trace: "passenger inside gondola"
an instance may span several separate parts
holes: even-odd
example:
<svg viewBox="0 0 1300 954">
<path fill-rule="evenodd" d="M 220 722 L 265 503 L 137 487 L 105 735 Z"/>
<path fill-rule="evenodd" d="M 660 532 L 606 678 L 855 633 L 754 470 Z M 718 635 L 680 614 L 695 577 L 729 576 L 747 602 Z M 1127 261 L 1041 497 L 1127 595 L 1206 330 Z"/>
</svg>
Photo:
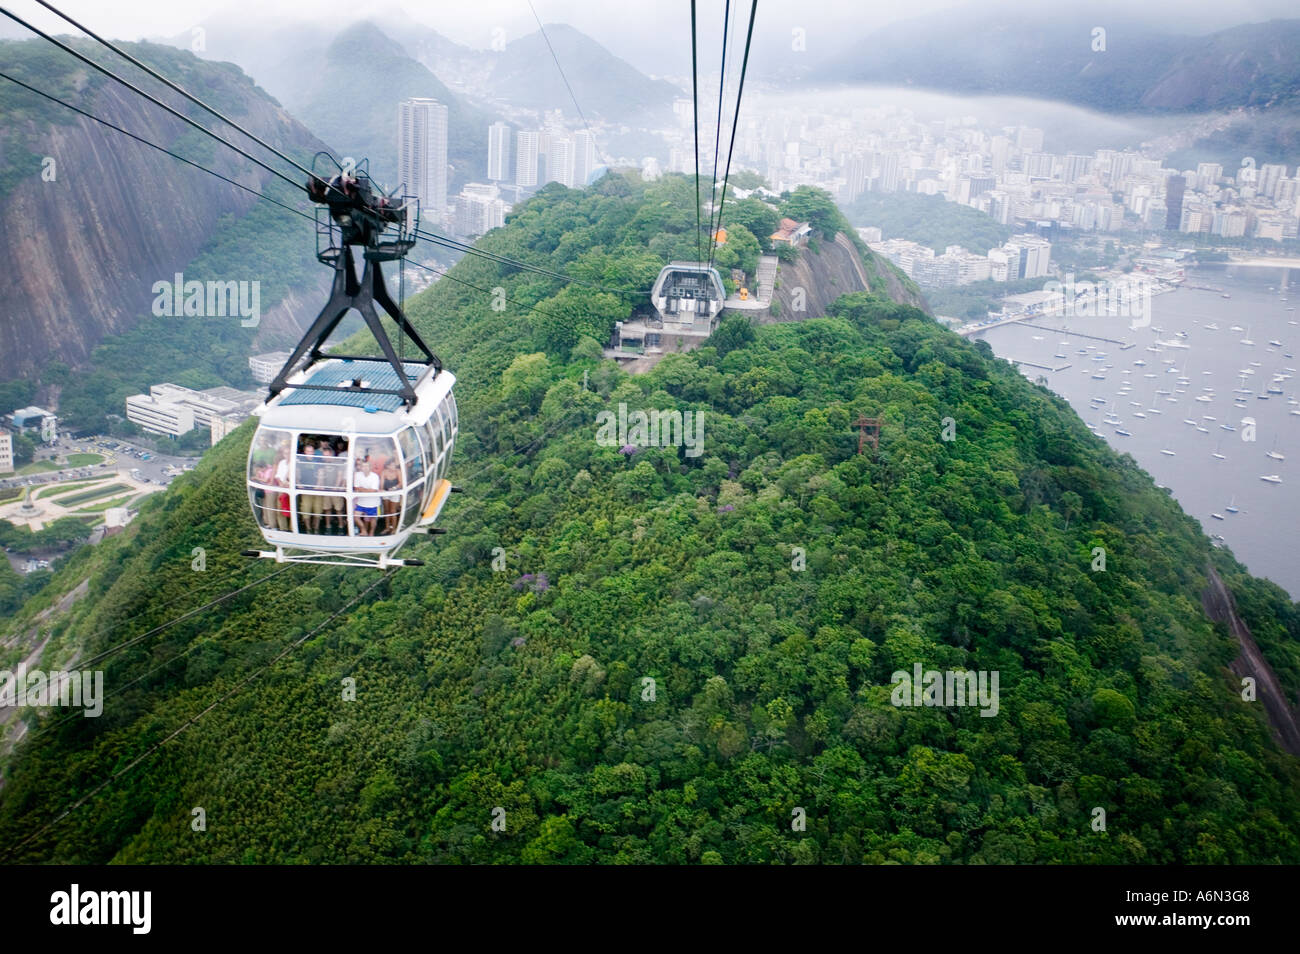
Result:
<svg viewBox="0 0 1300 954">
<path fill-rule="evenodd" d="M 260 523 L 265 529 L 289 530 L 288 517 L 287 493 L 280 490 L 289 486 L 289 454 L 291 439 L 287 431 L 270 430 L 259 432 L 250 453 L 248 478 L 251 485 L 252 502 Z"/>
<path fill-rule="evenodd" d="M 356 493 L 354 505 L 356 516 L 357 535 L 371 536 L 375 534 L 380 501 L 378 493 L 380 486 L 380 474 L 373 472 L 370 459 L 362 459 L 357 465 L 353 480 L 353 488 Z"/>
<path fill-rule="evenodd" d="M 356 531 L 357 535 L 385 535 L 396 531 L 396 520 L 389 520 L 390 511 L 399 511 L 401 494 L 392 492 L 401 488 L 403 484 L 398 474 L 398 483 L 392 483 L 392 470 L 398 466 L 397 445 L 391 437 L 375 437 L 371 438 L 359 438 L 356 447 L 356 466 L 354 472 L 354 490 L 372 489 L 383 492 L 370 499 L 372 495 L 366 494 L 367 502 L 362 505 L 360 497 L 353 499 Z M 363 484 L 357 482 L 363 471 L 362 464 L 369 466 L 369 473 Z M 375 507 L 374 515 L 362 513 L 359 506 Z M 368 487 L 373 480 L 374 488 Z"/>
<path fill-rule="evenodd" d="M 274 509 L 268 501 L 268 496 L 272 492 L 261 487 L 255 487 L 253 492 L 254 506 L 259 518 L 259 522 L 264 528 L 273 529 L 275 526 Z M 263 459 L 255 461 L 252 479 L 256 484 L 272 485 L 274 477 L 274 460 L 269 454 Z"/>
<path fill-rule="evenodd" d="M 385 534 L 393 534 L 397 532 L 402 496 L 400 492 L 392 493 L 392 491 L 399 491 L 403 485 L 400 471 L 396 460 L 390 459 L 386 464 L 381 474 L 381 488 L 385 493 L 382 502 L 383 518 L 381 532 Z"/>
<path fill-rule="evenodd" d="M 295 465 L 294 485 L 298 492 L 297 498 L 298 532 L 321 535 L 346 535 L 347 528 L 344 516 L 346 506 L 341 497 L 327 492 L 343 490 L 346 484 L 347 440 L 337 435 L 303 434 L 299 436 Z"/>
<path fill-rule="evenodd" d="M 322 447 L 322 470 L 320 482 L 325 490 L 340 491 L 344 489 L 347 451 L 346 442 L 337 438 L 334 442 L 326 441 Z M 328 493 L 322 496 L 322 532 L 329 535 L 347 535 L 347 510 L 345 496 Z"/>
</svg>

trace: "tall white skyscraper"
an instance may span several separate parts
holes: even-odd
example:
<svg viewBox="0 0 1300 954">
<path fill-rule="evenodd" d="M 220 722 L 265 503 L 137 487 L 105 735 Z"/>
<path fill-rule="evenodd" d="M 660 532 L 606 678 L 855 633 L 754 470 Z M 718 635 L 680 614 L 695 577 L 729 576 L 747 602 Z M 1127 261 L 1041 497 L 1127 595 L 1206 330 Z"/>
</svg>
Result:
<svg viewBox="0 0 1300 954">
<path fill-rule="evenodd" d="M 538 159 L 539 133 L 535 131 L 520 131 L 516 137 L 516 184 L 523 187 L 535 187 L 538 183 Z"/>
<path fill-rule="evenodd" d="M 398 152 L 399 177 L 408 192 L 412 192 L 419 197 L 422 213 L 427 212 L 441 219 L 447 209 L 447 156 L 448 108 L 431 98 L 413 98 L 403 101 L 399 106 Z"/>
<path fill-rule="evenodd" d="M 585 187 L 589 182 L 596 165 L 596 146 L 594 136 L 585 129 L 576 133 L 574 139 L 574 161 L 573 186 L 579 188 Z"/>
<path fill-rule="evenodd" d="M 900 167 L 899 156 L 895 153 L 891 152 L 881 155 L 880 191 L 887 192 L 898 191 L 900 184 Z"/>
<path fill-rule="evenodd" d="M 502 181 L 507 179 L 510 128 L 503 122 L 495 122 L 488 129 L 488 147 L 487 178 L 491 181 Z"/>
<path fill-rule="evenodd" d="M 546 182 L 556 181 L 567 187 L 574 187 L 575 158 L 574 141 L 566 137 L 553 136 L 548 149 L 546 163 Z"/>
</svg>

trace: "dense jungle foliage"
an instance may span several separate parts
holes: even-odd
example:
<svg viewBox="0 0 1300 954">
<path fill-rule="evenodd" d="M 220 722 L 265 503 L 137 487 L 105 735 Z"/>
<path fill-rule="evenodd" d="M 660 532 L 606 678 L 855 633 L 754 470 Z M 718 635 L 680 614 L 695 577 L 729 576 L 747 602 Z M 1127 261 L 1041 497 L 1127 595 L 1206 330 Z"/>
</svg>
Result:
<svg viewBox="0 0 1300 954">
<path fill-rule="evenodd" d="M 6 860 L 75 862 L 1127 863 L 1300 862 L 1300 773 L 1227 668 L 1238 648 L 1199 605 L 1209 563 L 1222 572 L 1290 694 L 1300 689 L 1300 614 L 1275 586 L 1251 578 L 1133 462 L 1091 435 L 1067 404 L 912 308 L 866 292 L 843 296 L 823 317 L 759 328 L 729 317 L 705 346 L 632 377 L 599 356 L 613 320 L 630 316 L 665 260 L 694 257 L 695 221 L 685 180 L 608 177 L 584 193 L 549 185 L 481 244 L 601 286 L 589 289 L 467 258 L 409 306 L 411 317 L 458 377 L 462 432 L 451 476 L 466 489 L 444 512 L 447 534 L 407 544 L 428 565 L 392 572 L 245 562 L 238 551 L 259 543 L 243 482 L 250 422 L 144 508 L 127 533 L 77 552 L 8 628 L 50 636 L 43 663 L 103 667 L 107 697 L 100 719 L 58 709 L 39 719 L 8 761 L 0 796 L 0 839 Z M 894 706 L 892 675 L 923 669 L 998 672 L 999 709 Z M 606 446 L 596 441 L 599 414 L 620 408 L 702 413 L 702 454 L 675 446 Z M 883 416 L 879 452 L 859 455 L 854 419 Z M 261 579 L 259 584 L 154 634 L 150 629 Z M 89 590 L 66 610 L 39 615 L 85 579 Z"/>
</svg>

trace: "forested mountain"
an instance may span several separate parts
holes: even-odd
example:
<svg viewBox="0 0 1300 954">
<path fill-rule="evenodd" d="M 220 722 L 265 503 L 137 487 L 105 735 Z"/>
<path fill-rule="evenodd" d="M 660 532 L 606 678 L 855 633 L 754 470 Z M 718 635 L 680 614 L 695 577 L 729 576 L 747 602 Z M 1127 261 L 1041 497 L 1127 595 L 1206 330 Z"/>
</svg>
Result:
<svg viewBox="0 0 1300 954">
<path fill-rule="evenodd" d="M 304 272 L 300 254 L 202 258 L 205 251 L 223 245 L 269 253 L 288 224 L 280 220 L 268 229 L 264 201 L 7 81 L 0 81 L 0 234 L 4 234 L 7 265 L 0 273 L 0 352 L 5 353 L 4 377 L 31 377 L 54 361 L 82 367 L 102 339 L 131 331 L 150 317 L 154 283 L 184 272 L 189 280 L 261 281 L 264 327 L 235 329 L 245 355 L 256 331 L 295 329 L 297 314 L 277 314 L 273 306 L 291 290 L 317 287 L 316 271 Z M 39 39 L 0 42 L 0 58 L 18 79 L 283 202 L 296 202 L 289 186 L 62 51 Z M 324 146 L 232 65 L 206 62 L 166 46 L 127 43 L 124 48 L 188 88 L 201 89 L 212 105 L 302 162 Z M 154 89 L 143 72 L 120 60 L 109 66 L 135 83 Z M 178 330 L 181 345 L 192 335 L 225 334 L 230 329 L 188 328 Z M 179 109 L 185 101 L 170 92 L 160 98 Z M 198 107 L 184 105 L 184 114 L 209 119 Z M 88 41 L 74 44 L 85 54 L 95 53 Z"/>
<path fill-rule="evenodd" d="M 462 434 L 451 476 L 467 490 L 445 512 L 447 533 L 410 546 L 428 565 L 380 576 L 360 569 L 247 565 L 237 552 L 258 542 L 242 477 L 252 425 L 230 436 L 117 537 L 76 553 L 6 631 L 7 661 L 48 636 L 43 665 L 95 659 L 110 695 L 98 720 L 58 712 L 34 725 L 7 764 L 0 793 L 0 840 L 6 860 L 115 862 L 1132 862 L 1300 862 L 1300 773 L 1228 669 L 1238 647 L 1200 608 L 1208 566 L 1218 567 L 1291 697 L 1300 689 L 1300 615 L 1276 586 L 1253 579 L 1133 463 L 1091 435 L 1067 404 L 910 306 L 870 293 L 847 295 L 810 320 L 757 327 L 728 318 L 706 346 L 630 378 L 598 354 L 609 325 L 641 303 L 470 258 L 409 305 L 413 321 L 458 377 Z M 482 242 L 487 248 L 612 288 L 643 288 L 664 262 L 695 248 L 689 183 L 610 176 L 583 193 L 548 185 Z M 917 667 L 999 673 L 998 711 L 894 705 L 893 673 Z M 702 412 L 703 452 L 597 443 L 597 414 L 619 407 Z M 879 454 L 859 454 L 852 422 L 863 413 L 884 417 Z M 149 630 L 274 572 L 276 576 L 157 633 Z M 205 809 L 206 831 L 191 828 L 195 807 Z"/>
<path fill-rule="evenodd" d="M 985 254 L 991 248 L 1000 245 L 1009 239 L 1013 230 L 971 207 L 948 201 L 942 196 L 900 192 L 893 193 L 869 192 L 845 207 L 845 216 L 856 226 L 875 226 L 881 228 L 884 239 L 902 238 L 910 239 L 941 253 L 950 245 L 960 245 L 977 254 Z"/>
</svg>

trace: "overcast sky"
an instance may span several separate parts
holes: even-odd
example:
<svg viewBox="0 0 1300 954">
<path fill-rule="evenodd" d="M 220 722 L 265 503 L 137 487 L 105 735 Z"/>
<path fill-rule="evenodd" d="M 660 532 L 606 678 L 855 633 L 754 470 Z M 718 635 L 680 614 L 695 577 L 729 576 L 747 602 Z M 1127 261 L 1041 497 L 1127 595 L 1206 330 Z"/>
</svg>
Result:
<svg viewBox="0 0 1300 954">
<path fill-rule="evenodd" d="M 409 16 L 466 45 L 484 49 L 491 44 L 494 30 L 502 30 L 507 41 L 537 28 L 528 0 L 476 0 L 454 3 L 437 0 L 259 0 L 119 0 L 110 5 L 101 0 L 63 0 L 58 6 L 96 31 L 114 38 L 168 37 L 189 30 L 212 17 L 236 17 L 254 30 L 271 22 L 310 17 L 318 22 L 336 20 L 340 24 L 404 9 Z M 1161 23 L 1174 32 L 1205 32 L 1241 23 L 1300 16 L 1297 0 L 1162 0 L 1082 2 L 1055 0 L 1048 6 L 1030 7 L 1021 2 L 1005 4 L 992 0 L 761 0 L 755 40 L 756 48 L 789 49 L 792 28 L 806 30 L 807 53 L 836 52 L 848 41 L 886 23 L 954 8 L 985 10 L 993 17 L 1000 6 L 1021 17 L 1028 10 L 1094 14 L 1102 26 L 1107 16 L 1135 18 Z M 532 0 L 545 23 L 564 22 L 581 29 L 647 73 L 669 72 L 681 61 L 682 44 L 689 51 L 688 0 Z M 30 0 L 11 0 L 11 9 L 47 29 L 70 32 L 70 28 Z M 698 0 L 700 21 L 720 21 L 724 0 Z M 5 19 L 0 35 L 17 36 L 26 32 Z"/>
</svg>

